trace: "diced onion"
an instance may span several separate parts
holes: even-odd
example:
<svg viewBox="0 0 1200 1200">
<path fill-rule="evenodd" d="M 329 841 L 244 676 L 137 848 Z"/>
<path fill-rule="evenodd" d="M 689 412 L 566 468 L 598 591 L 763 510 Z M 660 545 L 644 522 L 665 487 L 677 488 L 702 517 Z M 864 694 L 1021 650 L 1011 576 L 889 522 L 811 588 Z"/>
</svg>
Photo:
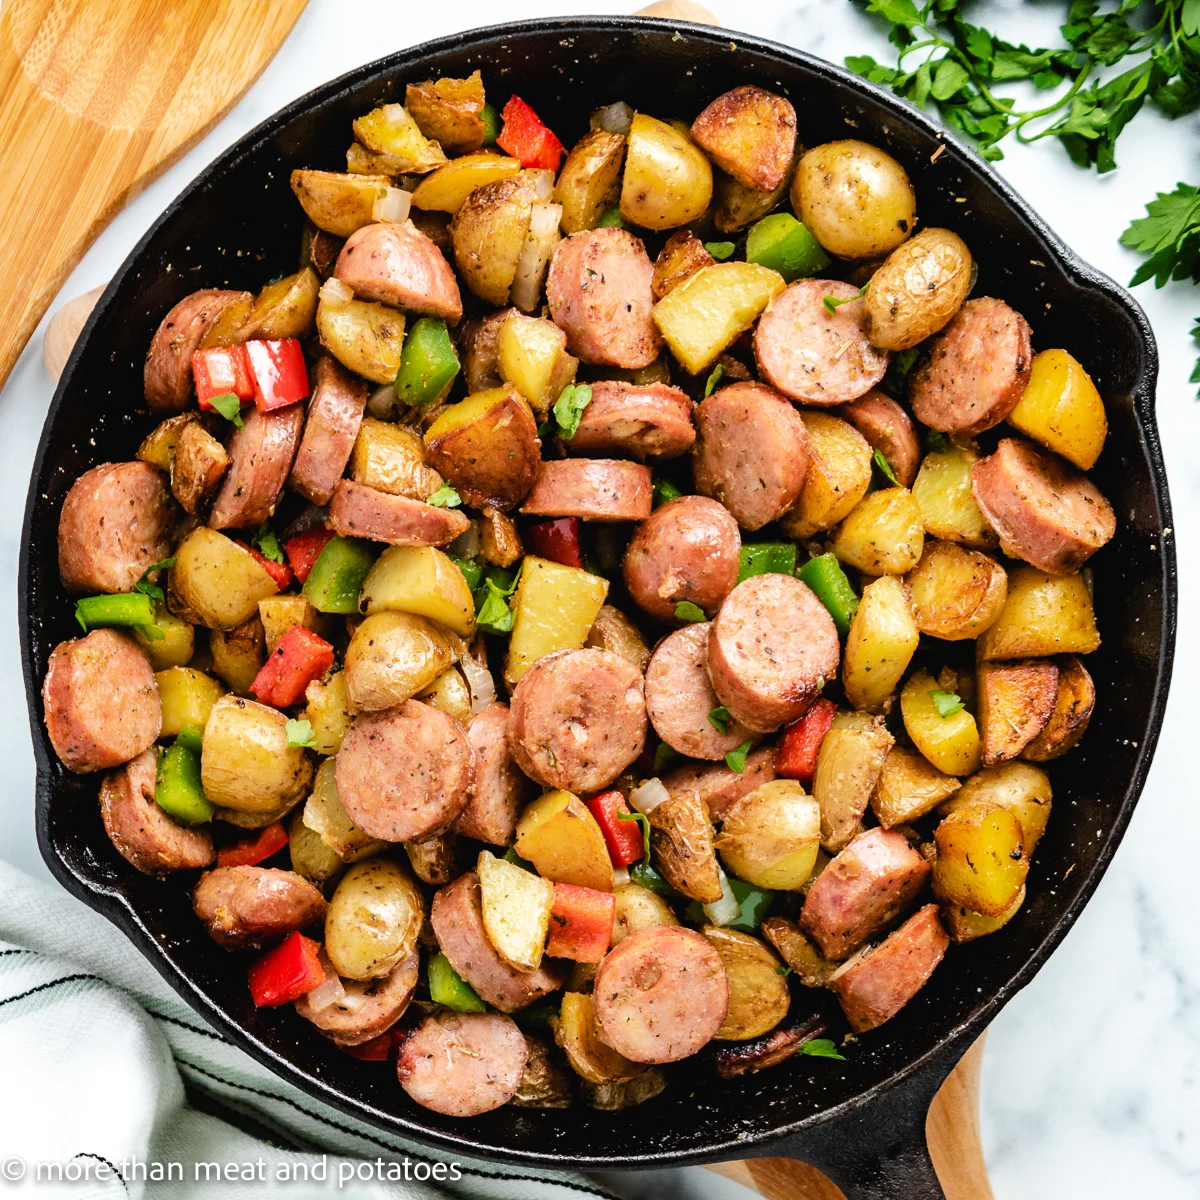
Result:
<svg viewBox="0 0 1200 1200">
<path fill-rule="evenodd" d="M 482 539 L 478 520 L 472 520 L 468 528 L 451 542 L 446 548 L 446 552 L 456 557 L 470 559 L 478 556 L 482 547 Z"/>
<path fill-rule="evenodd" d="M 523 173 L 534 185 L 533 204 L 546 204 L 551 202 L 555 185 L 554 172 L 548 169 L 532 168 L 527 170 Z"/>
<path fill-rule="evenodd" d="M 722 893 L 721 899 L 710 904 L 703 905 L 703 911 L 710 922 L 717 926 L 727 926 L 737 919 L 740 913 L 740 905 L 733 892 L 727 877 L 723 871 L 719 869 L 719 876 Z"/>
<path fill-rule="evenodd" d="M 630 882 L 629 870 L 625 867 L 616 867 L 613 872 L 613 878 L 614 888 L 624 886 Z"/>
<path fill-rule="evenodd" d="M 381 385 L 373 391 L 367 402 L 367 407 L 370 415 L 378 419 L 387 420 L 394 416 L 399 403 L 393 385 L 389 383 Z"/>
<path fill-rule="evenodd" d="M 589 126 L 593 129 L 602 129 L 608 132 L 627 136 L 630 130 L 634 114 L 634 110 L 624 101 L 619 101 L 596 110 L 591 116 Z"/>
<path fill-rule="evenodd" d="M 314 1010 L 322 1010 L 343 1001 L 346 995 L 342 980 L 336 972 L 330 972 L 326 977 L 324 981 L 306 995 L 308 1002 Z"/>
<path fill-rule="evenodd" d="M 496 700 L 495 682 L 489 669 L 477 661 L 469 652 L 460 660 L 459 665 L 465 678 L 470 692 L 472 713 L 477 714 L 481 712 Z"/>
<path fill-rule="evenodd" d="M 382 194 L 373 202 L 372 215 L 375 222 L 400 223 L 408 219 L 411 205 L 411 193 L 396 187 L 387 187 Z"/>
<path fill-rule="evenodd" d="M 829 977 L 829 981 L 831 982 L 837 979 L 855 966 L 874 949 L 874 945 L 868 945 L 863 947 L 838 967 Z"/>
<path fill-rule="evenodd" d="M 325 281 L 320 290 L 320 300 L 332 308 L 342 308 L 349 304 L 354 298 L 353 290 L 346 283 L 335 277 L 331 277 Z"/>
<path fill-rule="evenodd" d="M 637 811 L 647 816 L 660 804 L 669 799 L 669 794 L 665 786 L 659 778 L 655 777 L 647 780 L 631 792 L 628 798 L 629 804 Z"/>
<path fill-rule="evenodd" d="M 518 262 L 510 296 L 512 303 L 523 312 L 532 312 L 537 306 L 549 261 L 561 238 L 559 227 L 562 216 L 562 206 L 557 204 L 534 204 L 532 211 L 529 231 Z"/>
</svg>

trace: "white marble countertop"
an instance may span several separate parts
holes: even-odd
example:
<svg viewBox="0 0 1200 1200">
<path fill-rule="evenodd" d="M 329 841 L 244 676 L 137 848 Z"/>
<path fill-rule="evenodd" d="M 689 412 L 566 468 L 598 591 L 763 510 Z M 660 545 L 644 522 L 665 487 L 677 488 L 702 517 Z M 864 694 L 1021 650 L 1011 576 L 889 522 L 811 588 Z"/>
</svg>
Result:
<svg viewBox="0 0 1200 1200">
<path fill-rule="evenodd" d="M 1195 767 L 1187 760 L 1200 710 L 1190 687 L 1192 670 L 1200 670 L 1200 634 L 1186 618 L 1200 569 L 1200 546 L 1191 518 L 1200 515 L 1200 405 L 1188 380 L 1195 351 L 1187 333 L 1200 308 L 1200 291 L 1179 283 L 1158 293 L 1143 287 L 1137 293 L 1158 334 L 1161 357 L 1159 416 L 1171 484 L 1182 596 L 1174 691 L 1148 787 L 1119 853 L 1090 905 L 1051 961 L 995 1022 L 988 1041 L 983 1084 L 983 1134 L 998 1200 L 1058 1198 L 1188 1200 L 1200 1193 L 1200 934 L 1187 905 L 1195 896 L 1195 863 L 1187 836 L 1172 835 L 1171 821 L 1195 819 Z M 311 0 L 287 44 L 245 98 L 205 140 L 117 217 L 74 272 L 52 308 L 107 279 L 154 218 L 203 165 L 274 110 L 327 79 L 395 49 L 491 21 L 500 11 L 481 0 L 461 0 L 455 5 L 374 3 L 370 0 Z M 1119 280 L 1128 279 L 1137 260 L 1116 243 L 1121 230 L 1155 192 L 1200 177 L 1200 121 L 1169 122 L 1147 111 L 1119 143 L 1120 170 L 1100 178 L 1077 170 L 1054 144 L 1010 148 L 998 168 L 1081 256 Z M 0 853 L 26 870 L 46 877 L 34 839 L 32 795 L 34 770 L 22 689 L 16 619 L 16 579 L 20 525 L 33 455 L 53 388 L 42 364 L 39 329 L 0 396 L 0 628 L 0 667 L 10 683 L 0 691 L 0 748 L 10 785 L 0 806 Z M 888 53 L 879 29 L 845 0 L 739 0 L 735 7 L 709 0 L 726 23 L 839 61 L 848 53 Z M 645 1174 L 622 1190 L 650 1197 L 747 1197 L 745 1190 L 697 1169 Z M 977 18 L 1022 42 L 1050 35 L 1066 7 L 1005 2 L 988 4 Z M 512 0 L 501 13 L 507 19 L 589 12 L 627 12 L 636 6 L 608 0 Z"/>
</svg>

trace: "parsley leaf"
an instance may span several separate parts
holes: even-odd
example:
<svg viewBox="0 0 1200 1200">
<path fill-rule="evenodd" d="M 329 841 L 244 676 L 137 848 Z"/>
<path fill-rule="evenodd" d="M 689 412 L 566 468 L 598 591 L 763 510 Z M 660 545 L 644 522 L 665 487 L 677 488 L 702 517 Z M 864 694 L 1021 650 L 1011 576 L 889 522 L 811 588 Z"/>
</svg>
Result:
<svg viewBox="0 0 1200 1200">
<path fill-rule="evenodd" d="M 1162 193 L 1146 205 L 1146 216 L 1134 220 L 1120 236 L 1121 244 L 1142 254 L 1146 259 L 1130 280 L 1131 287 L 1153 278 L 1158 289 L 1170 281 L 1188 279 L 1200 282 L 1200 188 L 1180 182 L 1172 192 Z"/>
<path fill-rule="evenodd" d="M 744 773 L 747 755 L 753 744 L 752 740 L 748 740 L 741 745 L 725 755 L 725 761 L 730 770 L 738 774 Z"/>
<path fill-rule="evenodd" d="M 709 721 L 718 732 L 723 735 L 727 733 L 729 723 L 731 716 L 729 709 L 724 706 L 721 706 L 712 708 L 707 715 Z"/>
<path fill-rule="evenodd" d="M 167 570 L 174 566 L 176 561 L 173 556 L 150 565 L 134 585 L 134 591 L 147 595 L 159 602 L 165 602 L 165 593 L 161 585 L 151 581 L 148 577 L 153 573 L 163 570 Z"/>
<path fill-rule="evenodd" d="M 251 543 L 267 560 L 282 564 L 285 560 L 277 537 L 265 520 L 251 539 Z"/>
<path fill-rule="evenodd" d="M 494 569 L 487 572 L 474 594 L 476 606 L 476 625 L 480 631 L 497 635 L 511 633 L 515 615 L 507 600 L 514 592 L 520 577 L 520 570 L 511 573 L 502 569 Z"/>
<path fill-rule="evenodd" d="M 656 508 L 672 499 L 678 498 L 684 494 L 675 484 L 665 479 L 656 479 L 653 484 L 652 493 L 652 507 Z"/>
<path fill-rule="evenodd" d="M 835 1043 L 831 1039 L 819 1038 L 813 1038 L 803 1043 L 799 1048 L 799 1053 L 810 1056 L 833 1059 L 839 1061 L 848 1061 L 838 1050 Z"/>
<path fill-rule="evenodd" d="M 649 863 L 650 857 L 650 823 L 647 816 L 640 812 L 617 813 L 619 821 L 635 821 L 640 825 L 643 839 L 644 855 L 644 860 Z"/>
<path fill-rule="evenodd" d="M 929 693 L 933 700 L 934 706 L 940 717 L 946 719 L 960 711 L 964 708 L 964 703 L 957 694 L 940 689 L 932 689 Z"/>
<path fill-rule="evenodd" d="M 869 281 L 853 295 L 844 299 L 837 299 L 831 294 L 827 294 L 822 298 L 822 302 L 827 312 L 831 315 L 835 314 L 837 309 L 843 305 L 850 303 L 862 298 L 867 292 L 869 285 Z"/>
<path fill-rule="evenodd" d="M 290 719 L 286 722 L 285 731 L 289 747 L 296 748 L 314 748 L 315 740 L 311 722 L 305 719 Z"/>
<path fill-rule="evenodd" d="M 591 402 L 593 393 L 591 387 L 586 384 L 571 384 L 563 389 L 553 407 L 554 417 L 562 437 L 569 440 L 576 434 L 584 411 Z"/>
<path fill-rule="evenodd" d="M 723 364 L 718 363 L 711 372 L 706 382 L 704 392 L 704 398 L 711 396 L 717 385 L 726 373 L 726 369 Z"/>
<path fill-rule="evenodd" d="M 719 262 L 727 260 L 733 255 L 735 248 L 735 243 L 727 241 L 720 242 L 708 242 L 704 243 L 705 248 L 712 257 Z"/>
<path fill-rule="evenodd" d="M 425 502 L 431 506 L 453 508 L 461 507 L 462 501 L 461 497 L 451 485 L 444 483 L 437 490 L 427 497 Z"/>
<path fill-rule="evenodd" d="M 666 743 L 662 741 L 656 748 L 654 760 L 654 769 L 657 774 L 672 764 L 682 756 Z"/>
<path fill-rule="evenodd" d="M 951 445 L 946 435 L 938 430 L 926 429 L 924 433 L 924 444 L 928 452 L 945 454 L 949 452 Z"/>
<path fill-rule="evenodd" d="M 876 469 L 890 482 L 892 486 L 899 486 L 898 481 L 890 465 L 879 448 L 875 448 L 873 452 L 873 462 Z"/>
<path fill-rule="evenodd" d="M 675 609 L 676 618 L 687 623 L 693 623 L 707 621 L 707 616 L 699 606 L 689 601 L 681 601 L 676 604 Z"/>
<path fill-rule="evenodd" d="M 785 977 L 792 973 L 793 969 L 790 965 L 778 964 L 775 968 L 775 974 Z"/>
<path fill-rule="evenodd" d="M 243 430 L 245 426 L 241 416 L 241 400 L 232 392 L 210 398 L 208 402 L 214 410 L 226 419 L 233 423 L 238 430 Z"/>
</svg>

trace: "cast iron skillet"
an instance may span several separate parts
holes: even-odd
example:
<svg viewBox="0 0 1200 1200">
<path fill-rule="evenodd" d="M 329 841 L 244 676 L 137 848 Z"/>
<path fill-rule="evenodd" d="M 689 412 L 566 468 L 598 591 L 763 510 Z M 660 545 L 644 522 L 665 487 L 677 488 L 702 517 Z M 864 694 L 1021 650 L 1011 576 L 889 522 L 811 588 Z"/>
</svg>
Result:
<svg viewBox="0 0 1200 1200">
<path fill-rule="evenodd" d="M 758 1154 L 791 1155 L 821 1166 L 853 1197 L 941 1197 L 922 1136 L 929 1100 L 962 1053 L 1052 952 L 1092 893 L 1120 840 L 1146 777 L 1166 701 L 1175 629 L 1176 577 L 1167 486 L 1154 418 L 1155 344 L 1144 314 L 1122 289 L 1078 260 L 1001 180 L 922 115 L 836 67 L 787 47 L 722 30 L 633 17 L 529 21 L 442 39 L 367 65 L 301 98 L 249 134 L 200 175 L 158 220 L 111 281 L 70 359 L 47 418 L 28 496 L 19 581 L 23 660 L 36 759 L 38 833 L 43 856 L 63 885 L 120 926 L 170 984 L 224 1034 L 289 1081 L 384 1130 L 416 1138 L 438 1149 L 552 1168 L 664 1166 Z M 519 91 L 571 145 L 597 104 L 620 98 L 655 114 L 693 116 L 714 96 L 741 82 L 787 93 L 798 110 L 803 143 L 855 135 L 888 149 L 912 174 L 924 224 L 950 226 L 964 237 L 980 264 L 978 293 L 1002 296 L 1031 320 L 1037 347 L 1063 346 L 1085 363 L 1108 403 L 1111 434 L 1093 476 L 1115 505 L 1118 537 L 1094 559 L 1096 610 L 1105 643 L 1089 660 L 1100 699 L 1084 746 L 1052 769 L 1056 810 L 1036 856 L 1023 912 L 1003 932 L 954 951 L 922 992 L 889 1025 L 856 1041 L 845 1065 L 805 1058 L 729 1084 L 689 1077 L 684 1064 L 667 1092 L 629 1119 L 577 1107 L 556 1113 L 507 1108 L 464 1122 L 410 1104 L 389 1071 L 369 1068 L 333 1048 L 291 1010 L 253 1010 L 240 966 L 209 940 L 191 913 L 185 887 L 147 880 L 115 854 L 99 821 L 96 777 L 73 778 L 58 764 L 44 732 L 39 685 L 52 646 L 79 633 L 57 576 L 56 523 L 65 492 L 80 473 L 101 461 L 126 460 L 152 422 L 142 409 L 142 361 L 158 320 L 184 294 L 203 286 L 246 288 L 295 269 L 302 217 L 287 184 L 295 165 L 339 169 L 354 117 L 382 102 L 402 98 L 405 81 L 467 73 L 480 66 L 493 97 Z"/>
</svg>

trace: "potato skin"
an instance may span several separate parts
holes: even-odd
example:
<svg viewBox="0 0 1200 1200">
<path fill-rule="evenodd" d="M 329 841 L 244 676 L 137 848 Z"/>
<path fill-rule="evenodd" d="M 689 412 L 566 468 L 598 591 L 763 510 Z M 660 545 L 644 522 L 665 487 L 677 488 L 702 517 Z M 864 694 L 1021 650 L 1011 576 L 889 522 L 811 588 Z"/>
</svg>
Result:
<svg viewBox="0 0 1200 1200">
<path fill-rule="evenodd" d="M 168 582 L 169 606 L 172 612 L 192 623 L 216 629 L 230 630 L 257 614 L 258 601 L 278 593 L 278 587 L 266 571 L 245 548 L 218 531 L 200 525 L 187 535 L 176 549 L 174 565 L 170 568 Z"/>
<path fill-rule="evenodd" d="M 740 232 L 775 210 L 787 193 L 798 157 L 794 156 L 779 184 L 771 191 L 762 191 L 756 188 L 747 187 L 731 176 L 719 171 L 715 173 L 714 186 L 713 221 L 718 231 L 725 233 Z"/>
<path fill-rule="evenodd" d="M 717 165 L 744 186 L 770 193 L 784 180 L 793 155 L 797 125 L 795 109 L 786 98 L 752 85 L 742 85 L 720 95 L 699 114 L 691 126 L 692 137 Z"/>
<path fill-rule="evenodd" d="M 917 648 L 919 635 L 904 584 L 894 575 L 884 575 L 864 587 L 860 603 L 851 622 L 842 661 L 842 678 L 847 698 L 856 709 L 873 713 L 887 713 L 892 705 L 894 691 Z"/>
<path fill-rule="evenodd" d="M 444 78 L 406 85 L 405 106 L 424 136 L 439 143 L 445 153 L 451 155 L 465 154 L 479 149 L 484 144 L 485 130 L 483 116 L 485 93 L 480 70 L 465 78 Z"/>
<path fill-rule="evenodd" d="M 935 894 L 944 901 L 958 904 L 985 916 L 999 917 L 1013 904 L 1025 883 L 1029 867 L 1029 860 L 1018 819 L 1012 812 L 981 797 L 956 806 L 954 812 L 944 818 L 935 832 L 937 857 L 934 863 L 933 885 Z"/>
<path fill-rule="evenodd" d="M 802 415 L 808 439 L 809 463 L 800 497 L 796 504 L 780 521 L 781 527 L 790 538 L 803 539 L 835 525 L 847 517 L 866 494 L 871 482 L 873 454 L 865 438 L 849 423 L 829 413 L 805 409 Z"/>
<path fill-rule="evenodd" d="M 1078 744 L 1087 728 L 1096 703 L 1096 689 L 1089 673 L 1078 658 L 1073 655 L 1058 659 L 1058 684 L 1054 709 L 1044 728 L 1022 751 L 1021 757 L 1029 761 L 1040 762 L 1049 761 L 1060 757 Z"/>
<path fill-rule="evenodd" d="M 609 605 L 602 605 L 589 632 L 585 645 L 614 652 L 632 663 L 644 674 L 651 652 L 641 634 L 629 619 L 621 610 Z"/>
<path fill-rule="evenodd" d="M 705 926 L 701 932 L 722 958 L 729 989 L 729 1006 L 724 1020 L 713 1038 L 720 1041 L 739 1041 L 758 1037 L 772 1029 L 786 1017 L 790 1003 L 789 987 L 778 969 L 783 964 L 764 942 L 746 933 L 723 927 Z"/>
<path fill-rule="evenodd" d="M 1101 639 L 1096 625 L 1091 594 L 1081 575 L 1051 576 L 1030 566 L 1021 565 L 1009 572 L 1007 597 L 999 616 L 981 635 L 976 646 L 977 657 L 980 661 L 1090 653 L 1099 647 Z"/>
<path fill-rule="evenodd" d="M 654 864 L 671 885 L 688 897 L 701 903 L 714 903 L 721 898 L 722 891 L 709 814 L 703 802 L 694 796 L 680 795 L 659 804 L 650 814 L 652 852 Z"/>
<path fill-rule="evenodd" d="M 424 617 L 412 614 L 385 610 L 370 615 L 359 625 L 345 653 L 344 671 L 349 705 L 352 712 L 378 711 L 402 704 L 428 686 L 452 664 L 454 657 L 449 640 L 438 626 Z"/>
<path fill-rule="evenodd" d="M 507 304 L 518 263 L 529 230 L 535 196 L 535 184 L 528 175 L 519 174 L 484 185 L 469 194 L 454 217 L 450 229 L 456 264 L 460 273 L 472 291 L 487 303 L 498 306 Z"/>
<path fill-rule="evenodd" d="M 984 765 L 990 767 L 1016 757 L 1045 726 L 1054 710 L 1057 695 L 1058 671 L 1053 662 L 1042 658 L 1013 663 L 980 663 L 977 669 L 978 718 L 981 733 Z"/>
<path fill-rule="evenodd" d="M 343 306 L 333 307 L 322 298 L 317 306 L 316 325 L 322 346 L 345 367 L 375 383 L 383 384 L 394 381 L 399 368 L 406 318 L 398 311 L 378 303 L 354 300 Z"/>
<path fill-rule="evenodd" d="M 595 128 L 585 134 L 568 154 L 558 178 L 554 198 L 562 207 L 561 230 L 566 235 L 595 228 L 606 210 L 616 202 L 619 192 L 621 169 L 625 154 L 626 140 L 624 136 Z"/>
<path fill-rule="evenodd" d="M 961 777 L 972 774 L 979 767 L 981 760 L 981 743 L 975 719 L 965 707 L 943 719 L 933 704 L 931 693 L 941 686 L 927 671 L 917 671 L 905 684 L 901 694 L 901 710 L 905 728 L 916 747 L 932 765 L 945 774 Z"/>
<path fill-rule="evenodd" d="M 940 228 L 926 228 L 899 246 L 873 275 L 864 300 L 866 327 L 872 345 L 894 351 L 909 349 L 943 328 L 963 304 L 971 287 L 973 276 L 973 260 L 965 243 L 952 231 Z"/>
<path fill-rule="evenodd" d="M 712 169 L 706 157 L 687 136 L 669 124 L 638 112 L 631 125 L 620 199 L 620 211 L 624 219 L 643 228 L 662 230 L 686 225 L 698 219 L 707 209 L 711 200 L 713 187 Z"/>
<path fill-rule="evenodd" d="M 920 561 L 924 539 L 924 528 L 916 501 L 907 489 L 895 487 L 868 493 L 839 525 L 831 542 L 831 548 L 840 560 L 869 575 L 903 575 Z"/>
<path fill-rule="evenodd" d="M 920 632 L 946 640 L 964 640 L 979 637 L 999 616 L 1007 597 L 1008 579 L 1003 566 L 987 555 L 944 540 L 932 540 L 925 543 L 920 561 L 906 576 L 915 621 Z"/>
<path fill-rule="evenodd" d="M 325 950 L 338 974 L 348 979 L 365 980 L 385 977 L 414 951 L 424 919 L 424 904 L 421 894 L 407 871 L 391 860 L 376 858 L 352 866 L 339 883 L 330 902 L 325 921 Z"/>
<path fill-rule="evenodd" d="M 961 786 L 960 780 L 937 769 L 918 751 L 895 746 L 889 751 L 871 799 L 871 807 L 882 827 L 888 828 L 918 820 L 958 791 Z"/>
<path fill-rule="evenodd" d="M 806 794 L 798 781 L 783 779 L 763 784 L 738 800 L 725 812 L 721 832 L 715 842 L 716 850 L 733 874 L 756 886 L 771 890 L 797 890 L 808 881 L 816 861 L 821 831 L 820 809 L 815 799 Z"/>
<path fill-rule="evenodd" d="M 662 896 L 637 884 L 631 882 L 615 888 L 615 911 L 612 941 L 614 946 L 626 938 L 645 929 L 665 925 L 675 925 L 679 923 L 672 908 Z"/>
<path fill-rule="evenodd" d="M 652 290 L 656 300 L 660 300 L 702 268 L 712 265 L 715 261 L 700 239 L 689 230 L 678 230 L 669 237 L 655 260 L 652 281 Z"/>
<path fill-rule="evenodd" d="M 1019 822 L 1026 855 L 1032 856 L 1048 824 L 1051 813 L 1053 796 L 1049 778 L 1040 768 L 1021 762 L 1009 762 L 996 767 L 982 769 L 964 783 L 961 789 L 942 804 L 940 812 L 947 817 L 965 806 L 985 801 L 1010 811 Z"/>
</svg>

